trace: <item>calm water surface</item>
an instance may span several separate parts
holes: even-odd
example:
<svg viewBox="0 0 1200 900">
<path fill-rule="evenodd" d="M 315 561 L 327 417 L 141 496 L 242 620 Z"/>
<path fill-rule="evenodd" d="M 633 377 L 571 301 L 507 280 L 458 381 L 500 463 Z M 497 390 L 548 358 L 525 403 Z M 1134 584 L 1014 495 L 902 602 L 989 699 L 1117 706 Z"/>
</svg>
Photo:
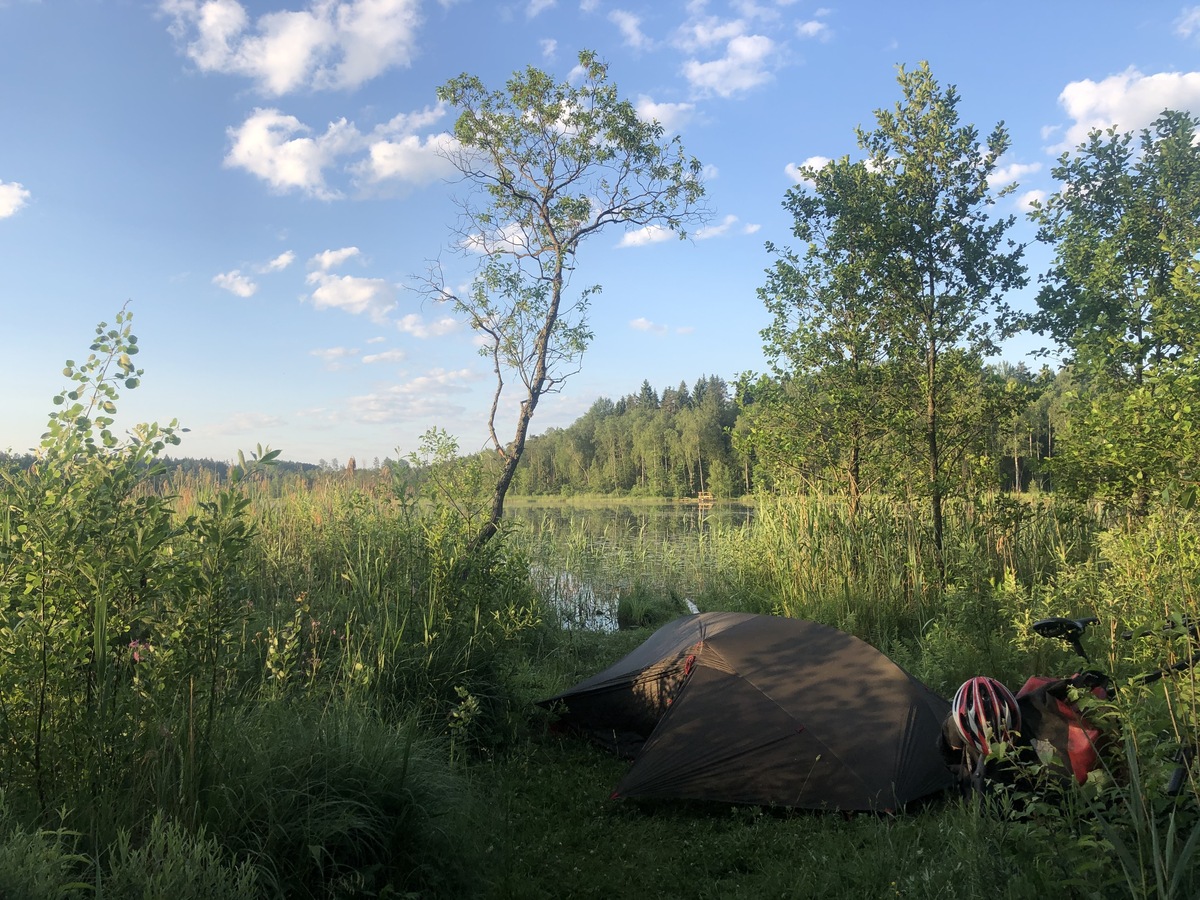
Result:
<svg viewBox="0 0 1200 900">
<path fill-rule="evenodd" d="M 721 577 L 712 541 L 715 534 L 745 528 L 753 522 L 754 510 L 748 505 L 723 503 L 702 511 L 694 504 L 624 504 L 617 502 L 600 506 L 530 505 L 509 506 L 505 515 L 521 525 L 518 540 L 529 549 L 535 581 L 558 613 L 565 627 L 616 629 L 618 603 L 623 595 L 634 593 L 643 598 L 674 597 L 687 604 Z"/>
</svg>

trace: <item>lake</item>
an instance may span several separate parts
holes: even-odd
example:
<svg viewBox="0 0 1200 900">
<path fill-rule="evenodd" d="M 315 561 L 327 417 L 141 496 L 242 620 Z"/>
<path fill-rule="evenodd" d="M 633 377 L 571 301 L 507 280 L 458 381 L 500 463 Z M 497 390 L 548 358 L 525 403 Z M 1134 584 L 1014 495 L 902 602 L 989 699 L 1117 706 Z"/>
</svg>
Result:
<svg viewBox="0 0 1200 900">
<path fill-rule="evenodd" d="M 755 520 L 752 505 L 723 503 L 701 510 L 694 504 L 668 503 L 614 503 L 608 504 L 514 504 L 505 511 L 510 520 L 521 524 L 516 543 L 528 550 L 534 581 L 557 612 L 564 627 L 609 630 L 617 628 L 617 609 L 622 596 L 674 597 L 688 606 L 721 576 L 713 536 L 743 529 Z"/>
</svg>

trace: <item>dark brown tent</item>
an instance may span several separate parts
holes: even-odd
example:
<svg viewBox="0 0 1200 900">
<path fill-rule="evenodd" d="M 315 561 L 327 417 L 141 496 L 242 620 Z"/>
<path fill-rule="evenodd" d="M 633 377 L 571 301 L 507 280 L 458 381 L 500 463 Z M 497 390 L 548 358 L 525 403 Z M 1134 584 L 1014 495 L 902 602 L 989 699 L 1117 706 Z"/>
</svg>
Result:
<svg viewBox="0 0 1200 900">
<path fill-rule="evenodd" d="M 727 802 L 834 810 L 889 810 L 948 788 L 952 780 L 937 748 L 937 737 L 950 705 L 870 645 L 836 629 L 808 621 L 740 613 L 703 613 L 680 618 L 660 628 L 642 645 L 614 665 L 542 704 L 563 708 L 562 721 L 636 759 L 612 796 L 705 799 Z"/>
</svg>

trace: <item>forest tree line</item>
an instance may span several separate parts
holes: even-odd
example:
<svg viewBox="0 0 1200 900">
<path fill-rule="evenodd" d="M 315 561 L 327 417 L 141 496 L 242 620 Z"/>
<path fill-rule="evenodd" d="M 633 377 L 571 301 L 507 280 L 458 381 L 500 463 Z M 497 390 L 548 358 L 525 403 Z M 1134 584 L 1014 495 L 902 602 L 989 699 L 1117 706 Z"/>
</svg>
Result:
<svg viewBox="0 0 1200 900">
<path fill-rule="evenodd" d="M 585 415 L 566 428 L 553 428 L 530 439 L 511 491 L 518 496 L 593 494 L 678 499 L 709 491 L 719 499 L 738 498 L 760 490 L 837 491 L 841 483 L 837 462 L 841 451 L 826 429 L 805 433 L 782 398 L 811 399 L 820 384 L 780 383 L 768 377 L 744 374 L 731 384 L 718 376 L 700 376 L 689 389 L 687 382 L 658 391 L 645 379 L 639 390 L 615 399 L 599 397 Z M 1051 490 L 1052 481 L 1046 459 L 1052 454 L 1056 434 L 1066 426 L 1065 396 L 1072 386 L 1069 370 L 1033 372 L 1023 364 L 1000 363 L 983 367 L 977 377 L 1023 400 L 1007 419 L 989 419 L 966 444 L 960 467 L 964 481 L 976 489 Z M 903 488 L 911 465 L 882 453 L 872 460 L 876 489 Z"/>
</svg>

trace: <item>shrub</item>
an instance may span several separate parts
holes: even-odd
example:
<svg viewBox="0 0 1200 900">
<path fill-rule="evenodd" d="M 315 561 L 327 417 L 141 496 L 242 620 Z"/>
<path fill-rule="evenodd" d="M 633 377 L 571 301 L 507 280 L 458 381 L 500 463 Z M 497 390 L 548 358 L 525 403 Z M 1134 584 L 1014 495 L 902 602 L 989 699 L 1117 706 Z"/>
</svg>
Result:
<svg viewBox="0 0 1200 900">
<path fill-rule="evenodd" d="M 194 835 L 180 824 L 157 814 L 152 819 L 146 836 L 139 846 L 134 846 L 128 831 L 121 829 L 107 855 L 107 874 L 97 877 L 95 895 L 96 899 L 129 900 L 251 900 L 262 895 L 258 885 L 258 872 L 251 864 L 229 862 L 216 840 L 207 836 L 201 827 Z"/>
</svg>

